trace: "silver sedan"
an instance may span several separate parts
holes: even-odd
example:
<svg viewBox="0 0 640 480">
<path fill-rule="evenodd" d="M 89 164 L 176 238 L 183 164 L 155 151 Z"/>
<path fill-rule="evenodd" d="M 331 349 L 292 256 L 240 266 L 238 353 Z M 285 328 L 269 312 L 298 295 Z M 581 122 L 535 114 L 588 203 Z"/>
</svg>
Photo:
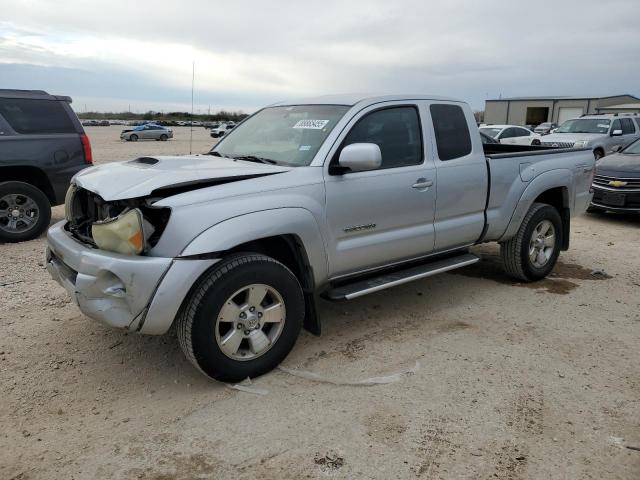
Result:
<svg viewBox="0 0 640 480">
<path fill-rule="evenodd" d="M 130 129 L 123 130 L 120 136 L 121 139 L 129 141 L 136 141 L 140 139 L 150 139 L 164 141 L 168 140 L 169 138 L 173 138 L 173 132 L 171 129 L 158 125 L 146 124 Z"/>
</svg>

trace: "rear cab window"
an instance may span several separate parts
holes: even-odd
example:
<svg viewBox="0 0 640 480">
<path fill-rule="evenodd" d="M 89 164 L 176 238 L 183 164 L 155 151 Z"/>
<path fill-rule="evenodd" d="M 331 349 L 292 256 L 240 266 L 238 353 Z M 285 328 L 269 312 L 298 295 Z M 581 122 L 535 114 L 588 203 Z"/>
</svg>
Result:
<svg viewBox="0 0 640 480">
<path fill-rule="evenodd" d="M 465 156 L 471 153 L 472 149 L 471 138 L 466 118 L 463 110 L 459 105 L 443 104 L 433 104 L 429 106 L 433 124 L 438 155 L 440 160 L 445 161 L 451 160 Z"/>
<path fill-rule="evenodd" d="M 16 132 L 20 134 L 44 134 L 77 133 L 76 128 L 66 109 L 63 106 L 61 101 L 54 100 L 9 98 L 0 98 L 0 114 L 12 128 Z"/>
</svg>

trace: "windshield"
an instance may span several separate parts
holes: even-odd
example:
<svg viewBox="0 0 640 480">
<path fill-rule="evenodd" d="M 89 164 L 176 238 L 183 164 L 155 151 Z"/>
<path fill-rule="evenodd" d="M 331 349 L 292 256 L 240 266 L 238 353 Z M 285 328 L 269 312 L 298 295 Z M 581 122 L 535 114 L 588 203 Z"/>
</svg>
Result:
<svg viewBox="0 0 640 480">
<path fill-rule="evenodd" d="M 582 133 L 605 134 L 609 132 L 610 120 L 606 119 L 574 119 L 565 121 L 556 131 L 556 133 Z"/>
<path fill-rule="evenodd" d="M 502 130 L 501 128 L 480 128 L 480 131 L 484 133 L 492 138 L 496 138 L 497 136 Z"/>
<path fill-rule="evenodd" d="M 308 166 L 327 136 L 350 107 L 338 105 L 300 105 L 265 108 L 239 125 L 211 150 L 227 157 L 252 156 L 271 160 L 279 164 L 291 166 Z"/>
<path fill-rule="evenodd" d="M 640 154 L 640 139 L 634 142 L 624 149 L 622 153 L 625 154 Z"/>
</svg>

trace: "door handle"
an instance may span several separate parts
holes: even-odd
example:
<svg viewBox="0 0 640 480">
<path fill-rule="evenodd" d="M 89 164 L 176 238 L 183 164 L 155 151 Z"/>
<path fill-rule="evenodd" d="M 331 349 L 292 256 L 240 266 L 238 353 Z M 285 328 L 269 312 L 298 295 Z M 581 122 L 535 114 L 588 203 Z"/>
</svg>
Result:
<svg viewBox="0 0 640 480">
<path fill-rule="evenodd" d="M 417 189 L 424 189 L 432 186 L 433 185 L 433 181 L 425 178 L 419 178 L 412 186 L 412 188 Z"/>
</svg>

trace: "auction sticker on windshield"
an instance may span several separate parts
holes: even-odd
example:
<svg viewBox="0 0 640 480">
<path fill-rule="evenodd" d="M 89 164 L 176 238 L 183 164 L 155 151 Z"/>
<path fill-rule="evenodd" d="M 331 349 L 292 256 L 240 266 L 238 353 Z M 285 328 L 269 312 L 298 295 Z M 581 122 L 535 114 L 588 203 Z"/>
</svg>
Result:
<svg viewBox="0 0 640 480">
<path fill-rule="evenodd" d="M 317 120 L 307 119 L 305 120 L 301 120 L 296 123 L 292 128 L 299 129 L 323 129 L 329 122 L 329 120 Z"/>
</svg>

